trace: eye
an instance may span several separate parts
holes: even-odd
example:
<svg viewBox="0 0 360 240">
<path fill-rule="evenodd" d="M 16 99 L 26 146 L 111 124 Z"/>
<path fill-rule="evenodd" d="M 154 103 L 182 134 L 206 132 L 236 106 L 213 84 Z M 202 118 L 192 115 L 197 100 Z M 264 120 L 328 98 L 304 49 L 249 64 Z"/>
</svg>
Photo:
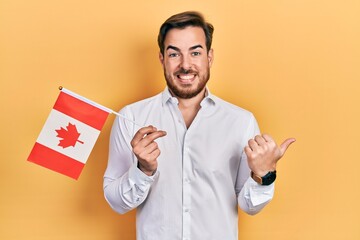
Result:
<svg viewBox="0 0 360 240">
<path fill-rule="evenodd" d="M 169 52 L 168 57 L 173 58 L 179 56 L 179 54 L 177 53 L 170 53 Z"/>
<path fill-rule="evenodd" d="M 192 52 L 192 56 L 200 56 L 202 54 L 199 52 Z"/>
</svg>

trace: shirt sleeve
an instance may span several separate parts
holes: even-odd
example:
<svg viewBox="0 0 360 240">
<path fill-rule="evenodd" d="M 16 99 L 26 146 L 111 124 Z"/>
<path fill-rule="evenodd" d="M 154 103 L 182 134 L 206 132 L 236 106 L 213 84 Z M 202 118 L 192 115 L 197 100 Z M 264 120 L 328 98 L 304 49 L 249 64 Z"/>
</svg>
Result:
<svg viewBox="0 0 360 240">
<path fill-rule="evenodd" d="M 132 151 L 132 148 L 130 144 L 133 136 L 134 128 L 133 124 L 123 120 L 122 118 L 117 117 L 115 120 L 111 131 L 109 147 L 109 154 L 108 165 L 104 175 L 104 179 L 103 186 L 105 198 L 111 207 L 117 212 L 123 214 L 139 206 L 146 198 L 152 184 L 158 177 L 159 173 L 157 172 L 152 176 L 148 176 L 141 171 L 137 166 L 137 160 Z M 126 109 L 122 109 L 121 114 L 126 115 Z"/>
<path fill-rule="evenodd" d="M 237 196 L 238 204 L 241 209 L 248 214 L 252 215 L 256 214 L 262 210 L 272 199 L 274 195 L 274 183 L 267 186 L 261 185 L 254 181 L 250 176 L 250 169 L 247 161 L 247 157 L 243 148 L 238 172 L 238 176 L 235 190 L 238 195 Z M 244 140 L 244 147 L 246 146 L 249 139 L 259 134 L 260 132 L 258 125 L 254 117 L 252 115 Z"/>
<path fill-rule="evenodd" d="M 238 196 L 238 203 L 241 209 L 245 212 L 251 215 L 254 215 L 261 211 L 272 199 L 274 194 L 274 183 L 270 184 L 271 185 L 265 186 L 261 185 L 256 182 L 250 177 L 249 177 L 245 183 L 239 195 Z"/>
</svg>

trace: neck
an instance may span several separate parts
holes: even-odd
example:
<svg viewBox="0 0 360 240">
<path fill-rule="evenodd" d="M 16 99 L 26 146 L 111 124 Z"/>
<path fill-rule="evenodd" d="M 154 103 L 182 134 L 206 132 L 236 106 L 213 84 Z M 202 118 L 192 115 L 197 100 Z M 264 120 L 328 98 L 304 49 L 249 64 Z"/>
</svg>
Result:
<svg viewBox="0 0 360 240">
<path fill-rule="evenodd" d="M 179 104 L 178 105 L 179 109 L 181 112 L 187 128 L 189 128 L 201 107 L 200 106 L 201 101 L 204 99 L 206 91 L 205 87 L 199 94 L 192 98 L 188 99 L 180 98 L 176 96 L 175 96 L 178 100 Z M 174 96 L 173 92 L 172 95 Z"/>
</svg>

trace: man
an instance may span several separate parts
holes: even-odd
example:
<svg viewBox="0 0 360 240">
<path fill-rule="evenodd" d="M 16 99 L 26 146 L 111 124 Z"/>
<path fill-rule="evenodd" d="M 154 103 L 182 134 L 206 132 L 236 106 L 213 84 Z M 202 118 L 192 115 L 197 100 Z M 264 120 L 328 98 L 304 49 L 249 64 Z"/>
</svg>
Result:
<svg viewBox="0 0 360 240">
<path fill-rule="evenodd" d="M 274 192 L 274 182 L 276 175 L 276 163 L 283 156 L 288 146 L 296 139 L 287 139 L 279 148 L 269 135 L 260 135 L 256 120 L 250 112 L 226 102 L 211 94 L 206 85 L 210 75 L 210 70 L 214 57 L 211 47 L 213 26 L 203 20 L 202 15 L 196 12 L 184 12 L 171 17 L 161 26 L 158 41 L 160 49 L 159 57 L 168 87 L 160 94 L 125 107 L 121 113 L 135 122 L 147 127 L 140 128 L 131 122 L 120 118 L 115 119 L 111 134 L 108 166 L 104 178 L 104 186 L 105 198 L 114 210 L 122 214 L 137 208 L 137 240 L 175 240 L 179 239 L 206 240 L 238 240 L 238 207 L 249 214 L 256 214 L 272 199 Z"/>
</svg>

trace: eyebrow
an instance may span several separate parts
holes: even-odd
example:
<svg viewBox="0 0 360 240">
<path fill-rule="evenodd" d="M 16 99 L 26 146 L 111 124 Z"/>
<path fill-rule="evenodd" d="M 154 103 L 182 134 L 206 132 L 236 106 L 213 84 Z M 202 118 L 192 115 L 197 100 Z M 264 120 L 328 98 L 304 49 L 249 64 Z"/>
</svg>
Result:
<svg viewBox="0 0 360 240">
<path fill-rule="evenodd" d="M 166 48 L 166 50 L 170 49 L 180 52 L 180 49 L 177 47 L 170 45 Z M 202 48 L 203 50 L 203 46 L 199 44 L 194 46 L 193 46 L 189 48 L 189 50 L 193 50 L 198 48 Z"/>
<path fill-rule="evenodd" d="M 199 45 L 196 45 L 190 48 L 189 50 L 193 50 L 198 48 L 202 48 L 203 49 L 202 45 L 198 44 Z"/>
<path fill-rule="evenodd" d="M 165 49 L 167 50 L 171 49 L 176 51 L 180 51 L 180 49 L 174 46 L 170 45 Z"/>
</svg>

